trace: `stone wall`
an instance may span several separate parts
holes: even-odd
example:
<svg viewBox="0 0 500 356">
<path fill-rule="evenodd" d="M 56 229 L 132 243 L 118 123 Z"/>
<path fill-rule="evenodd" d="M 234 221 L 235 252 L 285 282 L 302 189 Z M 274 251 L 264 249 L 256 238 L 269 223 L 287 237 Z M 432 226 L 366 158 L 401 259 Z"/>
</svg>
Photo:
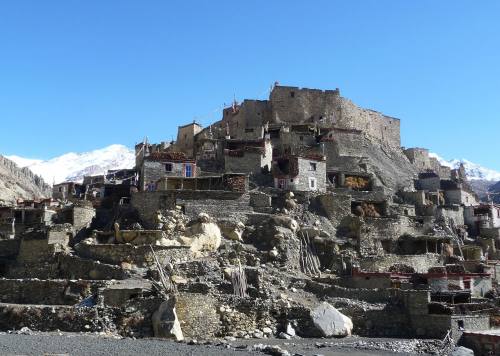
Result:
<svg viewBox="0 0 500 356">
<path fill-rule="evenodd" d="M 377 272 L 386 272 L 392 265 L 399 264 L 407 265 L 413 267 L 417 273 L 426 273 L 429 267 L 441 265 L 439 254 L 430 254 L 418 255 L 389 255 L 373 257 L 366 257 L 360 260 L 360 267 L 362 271 Z"/>
<path fill-rule="evenodd" d="M 31 239 L 23 238 L 20 243 L 19 252 L 17 256 L 17 262 L 22 263 L 40 263 L 44 261 L 47 261 L 54 257 L 57 252 L 63 251 L 64 247 L 58 244 L 49 244 L 47 238 L 41 238 Z"/>
<path fill-rule="evenodd" d="M 388 301 L 394 293 L 392 289 L 379 289 L 347 288 L 335 285 L 327 285 L 312 281 L 307 280 L 305 290 L 315 293 L 319 296 L 337 298 L 346 298 L 364 301 L 370 303 L 384 303 Z"/>
<path fill-rule="evenodd" d="M 245 214 L 247 212 L 251 212 L 249 205 L 249 195 L 236 192 L 218 191 L 156 191 L 154 192 L 138 192 L 132 194 L 131 204 L 137 210 L 142 221 L 147 228 L 153 228 L 155 225 L 155 215 L 158 210 L 170 210 L 175 209 L 176 205 L 184 206 L 184 212 L 191 217 L 196 217 L 199 212 L 203 212 L 203 208 L 210 216 L 228 216 Z"/>
<path fill-rule="evenodd" d="M 441 165 L 437 159 L 429 156 L 429 150 L 424 148 L 409 148 L 403 151 L 408 158 L 412 164 L 416 167 L 419 172 L 425 172 L 430 170 L 438 174 L 440 178 L 445 179 L 450 177 L 451 173 L 451 168 Z"/>
<path fill-rule="evenodd" d="M 435 213 L 436 218 L 442 217 L 446 217 L 446 219 L 451 220 L 453 220 L 454 224 L 457 225 L 463 225 L 465 224 L 464 217 L 464 208 L 461 206 L 456 205 L 452 206 L 438 206 L 436 210 L 436 215 Z"/>
<path fill-rule="evenodd" d="M 225 162 L 225 173 L 238 173 L 259 174 L 264 170 L 271 171 L 272 159 L 272 146 L 269 141 L 266 141 L 263 153 L 257 152 L 252 152 L 244 151 L 242 156 L 233 156 L 229 154 L 225 154 L 224 158 Z"/>
<path fill-rule="evenodd" d="M 284 121 L 292 123 L 299 123 L 306 120 L 314 122 L 318 122 L 327 126 L 333 126 L 345 129 L 351 129 L 360 130 L 373 137 L 389 145 L 396 147 L 400 147 L 400 121 L 377 112 L 360 108 L 349 100 L 341 97 L 339 90 L 321 90 L 293 87 L 275 86 L 271 93 L 270 98 L 272 109 L 272 115 L 273 121 Z"/>
<path fill-rule="evenodd" d="M 475 198 L 474 194 L 462 189 L 457 189 L 455 190 L 446 190 L 445 193 L 445 200 L 447 204 L 462 204 L 466 206 L 469 206 L 477 204 L 476 198 Z"/>
<path fill-rule="evenodd" d="M 111 264 L 119 265 L 123 262 L 131 263 L 142 267 L 154 265 L 154 258 L 149 245 L 144 245 L 138 246 L 127 244 L 99 244 L 93 245 L 80 243 L 75 246 L 76 251 L 80 257 L 92 259 Z M 190 256 L 190 251 L 188 247 L 171 247 L 155 246 L 154 249 L 161 262 L 167 259 L 171 261 L 181 260 Z"/>
<path fill-rule="evenodd" d="M 418 182 L 418 189 L 421 190 L 431 191 L 434 192 L 440 190 L 440 184 L 441 180 L 440 177 L 430 177 L 428 178 L 419 179 Z"/>
<path fill-rule="evenodd" d="M 76 232 L 80 231 L 82 229 L 90 227 L 91 222 L 96 215 L 95 209 L 93 207 L 89 207 L 73 206 L 73 226 Z"/>
<path fill-rule="evenodd" d="M 401 147 L 400 130 L 400 120 L 398 119 L 387 116 L 372 110 L 362 109 L 346 98 L 341 98 L 340 111 L 341 109 L 341 118 L 336 122 L 336 126 L 346 129 L 358 129 L 390 146 L 397 147 Z"/>
<path fill-rule="evenodd" d="M 405 216 L 395 217 L 374 218 L 370 217 L 359 218 L 359 251 L 362 256 L 368 256 L 379 255 L 384 254 L 383 241 L 391 241 L 391 243 L 404 234 L 410 234 L 419 233 L 411 219 Z"/>
<path fill-rule="evenodd" d="M 294 182 L 295 190 L 304 191 L 311 191 L 326 192 L 326 163 L 322 161 L 316 161 L 298 157 L 298 165 L 299 175 Z M 311 180 L 315 181 L 313 188 L 311 184 Z M 315 169 L 310 169 L 311 165 L 315 165 Z"/>
<path fill-rule="evenodd" d="M 220 122 L 220 126 L 223 131 L 229 128 L 229 135 L 234 138 L 245 139 L 260 139 L 263 135 L 262 126 L 271 120 L 271 114 L 269 101 L 265 100 L 252 100 L 246 99 L 237 107 L 235 112 L 232 107 L 224 109 L 222 122 Z"/>
<path fill-rule="evenodd" d="M 178 127 L 178 133 L 176 143 L 176 148 L 185 153 L 189 157 L 193 157 L 194 140 L 194 136 L 202 130 L 202 127 L 196 123 L 192 123 Z"/>
<path fill-rule="evenodd" d="M 0 290 L 2 290 L 0 297 L 0 302 L 4 303 L 27 304 L 65 305 L 72 305 L 93 294 L 97 293 L 98 288 L 104 286 L 104 282 L 77 281 L 59 280 L 52 279 L 50 280 L 25 279 L 0 279 Z"/>
<path fill-rule="evenodd" d="M 59 263 L 58 268 L 58 277 L 63 278 L 90 280 L 106 280 L 111 279 L 120 280 L 128 277 L 128 273 L 119 266 L 107 264 L 87 259 L 72 255 L 67 255 L 61 254 L 58 259 Z"/>
<path fill-rule="evenodd" d="M 219 330 L 220 318 L 217 312 L 217 302 L 211 296 L 202 294 L 190 293 L 180 293 L 177 297 L 176 306 L 175 304 L 178 319 L 179 319 L 184 337 L 198 339 L 205 339 L 214 337 Z"/>
</svg>

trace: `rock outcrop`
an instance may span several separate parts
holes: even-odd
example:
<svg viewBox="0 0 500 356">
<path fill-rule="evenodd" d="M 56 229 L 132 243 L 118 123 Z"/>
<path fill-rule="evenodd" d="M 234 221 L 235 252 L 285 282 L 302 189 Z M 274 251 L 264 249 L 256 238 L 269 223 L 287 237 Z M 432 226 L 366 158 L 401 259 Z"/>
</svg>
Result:
<svg viewBox="0 0 500 356">
<path fill-rule="evenodd" d="M 45 183 L 42 178 L 36 175 L 27 168 L 20 168 L 12 161 L 0 155 L 0 202 L 11 203 L 20 198 L 27 199 L 46 197 L 51 197 L 51 187 Z"/>
</svg>

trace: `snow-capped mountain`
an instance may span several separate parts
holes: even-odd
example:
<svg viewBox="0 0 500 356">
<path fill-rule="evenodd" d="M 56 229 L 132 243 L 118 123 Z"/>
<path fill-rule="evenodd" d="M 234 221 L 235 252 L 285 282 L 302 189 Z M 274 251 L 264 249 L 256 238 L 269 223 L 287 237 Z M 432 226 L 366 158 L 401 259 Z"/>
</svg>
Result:
<svg viewBox="0 0 500 356">
<path fill-rule="evenodd" d="M 59 183 L 65 181 L 73 181 L 77 182 L 82 181 L 85 175 L 95 175 L 104 174 L 107 170 L 118 169 L 133 168 L 135 164 L 135 154 L 133 150 L 123 145 L 116 144 L 100 149 L 83 153 L 69 153 L 47 160 L 32 159 L 16 156 L 7 156 L 7 158 L 13 161 L 20 167 L 27 167 L 36 174 L 40 175 L 46 182 L 53 183 Z"/>
<path fill-rule="evenodd" d="M 482 180 L 491 181 L 495 182 L 500 181 L 500 172 L 487 168 L 475 163 L 469 161 L 465 159 L 457 160 L 459 159 L 446 160 L 434 153 L 430 153 L 429 155 L 435 158 L 439 161 L 441 165 L 450 167 L 451 168 L 458 168 L 462 163 L 464 166 L 466 171 L 467 177 L 471 180 Z"/>
</svg>

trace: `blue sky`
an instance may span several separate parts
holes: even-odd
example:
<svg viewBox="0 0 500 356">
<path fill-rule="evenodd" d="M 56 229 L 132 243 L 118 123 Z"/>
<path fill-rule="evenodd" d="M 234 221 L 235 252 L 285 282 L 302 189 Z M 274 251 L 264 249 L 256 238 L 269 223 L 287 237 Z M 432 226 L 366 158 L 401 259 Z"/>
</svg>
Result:
<svg viewBox="0 0 500 356">
<path fill-rule="evenodd" d="M 342 95 L 359 104 L 402 119 L 402 145 L 427 147 L 447 158 L 465 158 L 500 171 L 499 139 L 500 132 L 500 2 L 375 0 L 355 1 L 225 1 L 31 0 L 7 0 L 0 3 L 0 153 L 46 159 L 70 151 L 86 151 L 120 142 L 130 146 L 148 136 L 151 141 L 169 140 L 176 135 L 176 126 L 196 119 L 205 125 L 220 118 L 220 107 L 235 98 L 265 98 L 271 83 L 328 89 L 339 87 Z"/>
</svg>

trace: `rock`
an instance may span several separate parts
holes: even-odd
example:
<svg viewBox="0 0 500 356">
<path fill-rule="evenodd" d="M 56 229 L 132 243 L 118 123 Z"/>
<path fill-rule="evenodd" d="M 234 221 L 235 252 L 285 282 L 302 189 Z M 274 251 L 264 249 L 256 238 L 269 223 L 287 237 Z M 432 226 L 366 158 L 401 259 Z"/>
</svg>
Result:
<svg viewBox="0 0 500 356">
<path fill-rule="evenodd" d="M 290 335 L 292 337 L 296 336 L 296 332 L 292 325 L 289 323 L 288 322 L 286 330 L 286 334 Z"/>
<path fill-rule="evenodd" d="M 276 356 L 289 356 L 290 354 L 288 351 L 283 349 L 276 345 L 271 345 L 255 344 L 257 345 L 253 345 L 252 350 L 255 351 L 261 352 L 265 354 Z"/>
<path fill-rule="evenodd" d="M 317 329 L 326 337 L 342 337 L 351 335 L 353 324 L 350 318 L 341 313 L 327 302 L 323 302 L 310 313 L 313 322 Z"/>
<path fill-rule="evenodd" d="M 27 335 L 31 335 L 34 333 L 27 327 L 23 327 L 18 331 L 15 333 L 20 334 Z"/>
<path fill-rule="evenodd" d="M 219 221 L 218 224 L 225 238 L 232 240 L 237 241 L 243 242 L 242 236 L 245 229 L 245 225 L 240 221 L 235 222 L 225 221 Z"/>
<path fill-rule="evenodd" d="M 121 264 L 120 265 L 122 269 L 127 270 L 131 270 L 132 268 L 132 264 L 128 262 L 121 262 Z"/>
<path fill-rule="evenodd" d="M 310 238 L 314 238 L 320 236 L 321 232 L 320 228 L 307 226 L 306 227 L 302 227 L 300 231 L 301 231 L 301 233 L 309 237 Z"/>
<path fill-rule="evenodd" d="M 152 319 L 154 335 L 155 337 L 168 338 L 172 338 L 177 341 L 181 341 L 184 339 L 179 320 L 178 320 L 175 308 L 175 298 L 169 298 L 168 300 L 163 302 L 155 313 L 153 314 Z"/>
<path fill-rule="evenodd" d="M 181 276 L 175 275 L 174 274 L 171 278 L 174 283 L 177 284 L 186 284 L 188 283 L 187 279 Z"/>
<path fill-rule="evenodd" d="M 299 225 L 296 220 L 285 215 L 277 215 L 279 216 L 274 216 L 270 219 L 275 226 L 279 226 L 284 227 L 291 230 L 295 232 L 299 229 Z"/>
<path fill-rule="evenodd" d="M 291 199 L 287 199 L 284 204 L 286 208 L 286 209 L 291 210 L 295 209 L 297 207 L 297 203 L 293 200 Z"/>
<path fill-rule="evenodd" d="M 264 337 L 264 333 L 260 330 L 255 330 L 253 334 L 253 337 L 256 338 L 262 338 Z"/>
<path fill-rule="evenodd" d="M 191 251 L 196 252 L 207 251 L 214 252 L 220 247 L 222 240 L 222 235 L 218 225 L 210 221 L 210 219 L 208 215 L 204 213 L 200 213 L 198 217 L 198 221 L 190 227 L 186 228 L 185 235 L 177 239 L 181 245 L 190 246 Z"/>
<path fill-rule="evenodd" d="M 223 269 L 224 279 L 225 277 L 225 279 L 230 281 L 231 280 L 232 272 L 232 268 L 227 267 Z"/>
<path fill-rule="evenodd" d="M 455 347 L 451 354 L 451 356 L 474 356 L 474 351 L 468 348 L 462 346 L 459 346 Z"/>
<path fill-rule="evenodd" d="M 278 334 L 278 338 L 283 339 L 284 339 L 288 340 L 292 338 L 292 336 L 284 332 L 281 332 Z"/>
<path fill-rule="evenodd" d="M 268 327 L 264 327 L 262 330 L 264 334 L 268 335 L 272 334 L 272 329 Z"/>
</svg>

